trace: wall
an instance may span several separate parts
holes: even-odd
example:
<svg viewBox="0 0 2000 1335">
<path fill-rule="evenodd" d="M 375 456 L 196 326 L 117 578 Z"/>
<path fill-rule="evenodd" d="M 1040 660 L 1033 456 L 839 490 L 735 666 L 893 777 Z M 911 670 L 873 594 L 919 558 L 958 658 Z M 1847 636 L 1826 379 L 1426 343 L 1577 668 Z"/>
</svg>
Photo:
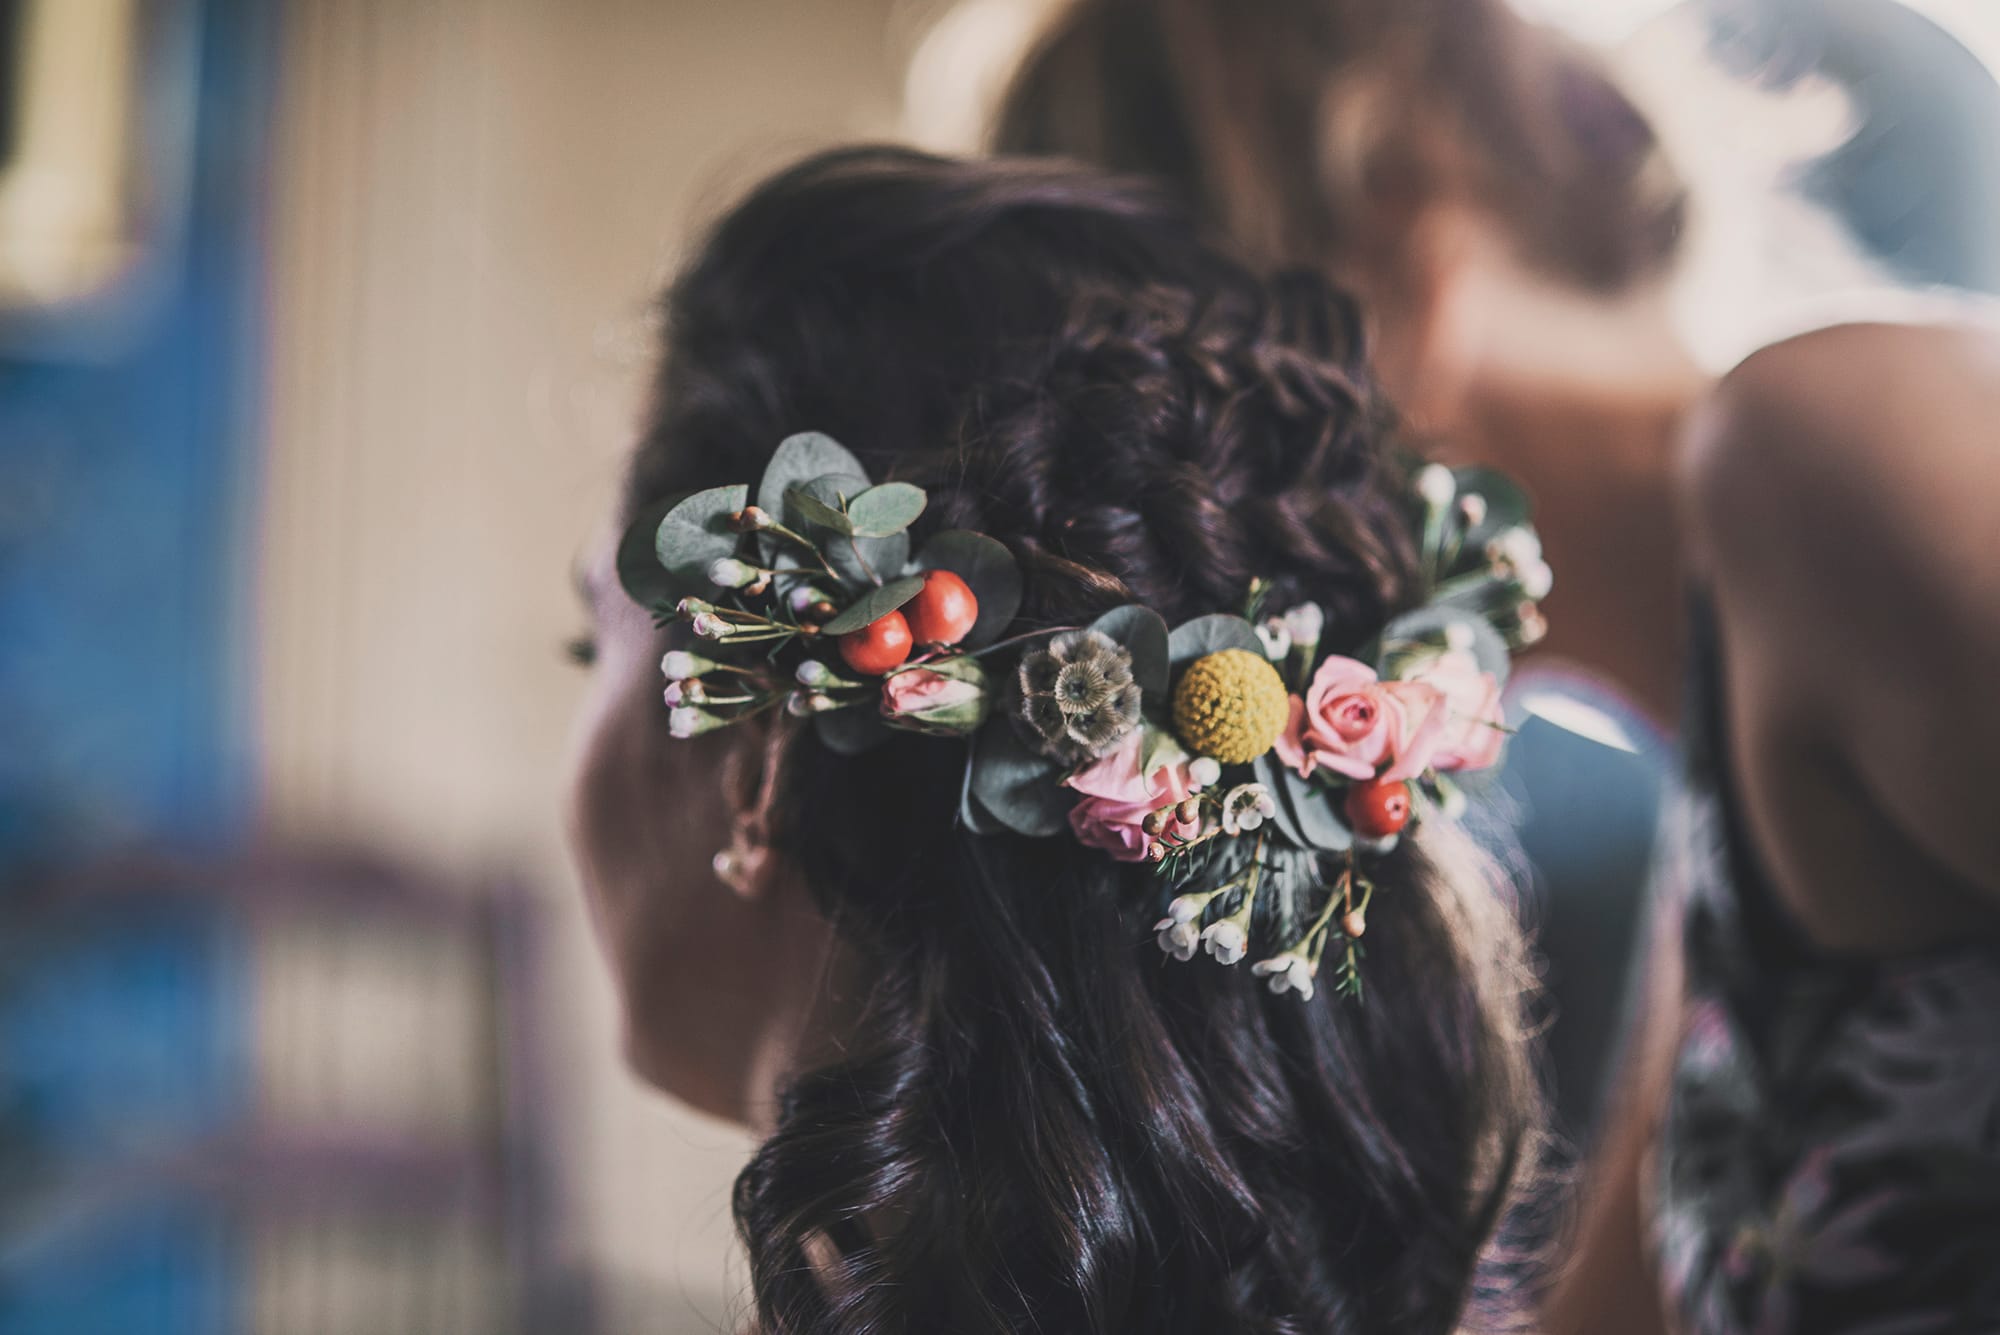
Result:
<svg viewBox="0 0 2000 1335">
<path fill-rule="evenodd" d="M 453 873 L 522 865 L 547 888 L 554 923 L 554 1084 L 564 1112 L 577 1254 L 617 1276 L 632 1313 L 618 1329 L 669 1330 L 717 1316 L 728 1237 L 727 1186 L 747 1147 L 742 1138 L 640 1091 L 617 1065 L 611 1006 L 562 858 L 554 808 L 569 713 L 579 684 L 558 648 L 581 625 L 568 570 L 609 503 L 648 345 L 647 302 L 689 231 L 765 168 L 832 138 L 889 132 L 903 51 L 919 15 L 888 0 L 744 0 L 733 4 L 630 0 L 299 0 L 289 6 L 277 129 L 268 482 L 258 602 L 259 712 L 269 818 L 282 833 L 361 835 Z"/>
</svg>

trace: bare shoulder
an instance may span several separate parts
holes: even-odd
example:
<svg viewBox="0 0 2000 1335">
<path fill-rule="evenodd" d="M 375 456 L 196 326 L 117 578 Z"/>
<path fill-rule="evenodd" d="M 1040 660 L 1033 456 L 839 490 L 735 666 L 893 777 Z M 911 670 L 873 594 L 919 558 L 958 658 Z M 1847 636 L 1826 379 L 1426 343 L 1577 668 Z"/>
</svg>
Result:
<svg viewBox="0 0 2000 1335">
<path fill-rule="evenodd" d="M 2000 823 L 1991 821 L 1984 797 L 1999 779 L 2000 717 L 1987 703 L 2000 670 L 2000 334 L 1973 328 L 1861 325 L 1828 329 L 1763 348 L 1724 378 L 1689 422 L 1683 503 L 1696 576 L 1708 588 L 1721 634 L 1739 781 L 1754 834 L 1798 913 L 1827 943 L 1876 944 L 1885 912 L 1878 887 L 1899 886 L 1893 920 L 1918 940 L 1960 929 L 1969 914 L 1986 924 L 2000 898 Z"/>
<path fill-rule="evenodd" d="M 1892 550 L 1913 534 L 1948 535 L 1959 519 L 1979 528 L 1994 522 L 2000 498 L 2000 329 L 1972 326 L 1852 324 L 1818 330 L 1761 348 L 1721 379 L 1691 419 L 1685 453 L 1685 492 L 1698 553 L 1712 561 L 1750 554 L 1777 524 L 1788 547 L 1884 542 Z"/>
</svg>

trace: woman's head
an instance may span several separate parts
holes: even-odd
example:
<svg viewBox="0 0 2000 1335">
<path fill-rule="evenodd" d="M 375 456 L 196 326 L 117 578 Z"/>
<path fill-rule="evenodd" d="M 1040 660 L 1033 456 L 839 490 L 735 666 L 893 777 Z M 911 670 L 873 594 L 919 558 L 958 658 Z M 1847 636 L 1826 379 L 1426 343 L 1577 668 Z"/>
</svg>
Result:
<svg viewBox="0 0 2000 1335">
<path fill-rule="evenodd" d="M 1066 840 L 974 835 L 955 824 L 962 746 L 910 735 L 849 758 L 781 725 L 670 743 L 653 666 L 663 645 L 629 605 L 599 614 L 607 664 L 576 787 L 578 846 L 618 972 L 640 1069 L 714 1108 L 763 1081 L 778 1089 L 767 1141 L 739 1182 L 736 1205 L 766 1330 L 1453 1330 L 1529 1134 L 1529 1088 L 1516 1040 L 1512 928 L 1486 885 L 1441 869 L 1459 856 L 1443 829 L 1382 859 L 1362 1004 L 1272 996 L 1243 968 L 1164 966 L 1149 931 L 1161 904 L 1157 877 Z M 1143 188 L 1048 165 L 958 163 L 875 148 L 818 156 L 768 181 L 722 220 L 671 290 L 655 407 L 631 467 L 627 515 L 670 494 L 755 477 L 780 439 L 809 428 L 836 436 L 878 477 L 916 481 L 930 492 L 920 529 L 975 528 L 1007 544 L 1026 576 L 1020 626 L 1068 624 L 1135 600 L 1175 621 L 1239 607 L 1252 578 L 1326 607 L 1332 649 L 1357 650 L 1407 598 L 1410 555 L 1384 475 L 1384 426 L 1348 302 L 1305 274 L 1264 282 L 1203 246 L 1184 217 Z M 729 888 L 706 872 L 735 836 Z"/>
<path fill-rule="evenodd" d="M 1684 194 L 1646 121 L 1584 54 L 1515 15 L 1504 0 L 1260 0 L 1251 6 L 1215 0 L 1082 0 L 1066 7 L 1017 75 L 994 135 L 1000 151 L 1065 156 L 1163 179 L 1256 263 L 1321 266 L 1364 294 L 1399 348 L 1421 334 L 1409 326 L 1430 319 L 1450 257 L 1470 222 L 1529 271 L 1587 295 L 1619 294 L 1660 276 L 1674 256 L 1685 210 Z"/>
</svg>

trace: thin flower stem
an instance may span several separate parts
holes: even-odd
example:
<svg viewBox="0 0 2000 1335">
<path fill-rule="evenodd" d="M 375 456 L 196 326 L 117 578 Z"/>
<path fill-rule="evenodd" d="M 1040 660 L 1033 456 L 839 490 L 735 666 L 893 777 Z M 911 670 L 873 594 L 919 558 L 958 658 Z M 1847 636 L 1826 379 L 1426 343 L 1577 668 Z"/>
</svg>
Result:
<svg viewBox="0 0 2000 1335">
<path fill-rule="evenodd" d="M 762 530 L 800 546 L 810 553 L 819 564 L 826 575 L 837 583 L 840 577 L 827 560 L 816 543 L 780 523 L 773 521 Z"/>
<path fill-rule="evenodd" d="M 968 652 L 963 656 L 970 657 L 978 657 L 1029 640 L 1083 628 L 1077 626 L 1067 625 L 1046 628 L 1021 633 Z"/>
</svg>

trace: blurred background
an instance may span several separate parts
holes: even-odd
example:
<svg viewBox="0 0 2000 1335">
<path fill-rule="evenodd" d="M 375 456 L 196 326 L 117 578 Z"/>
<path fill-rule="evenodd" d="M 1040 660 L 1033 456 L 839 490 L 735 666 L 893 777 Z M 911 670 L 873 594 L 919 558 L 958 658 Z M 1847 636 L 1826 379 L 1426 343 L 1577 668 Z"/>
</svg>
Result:
<svg viewBox="0 0 2000 1335">
<path fill-rule="evenodd" d="M 974 151 L 993 101 L 1052 0 L 0 0 L 0 1332 L 674 1332 L 728 1329 L 739 1300 L 727 1194 L 749 1142 L 640 1089 L 619 1064 L 614 1010 L 565 861 L 555 809 L 576 679 L 561 647 L 581 626 L 569 569 L 610 506 L 650 347 L 652 295 L 700 224 L 767 169 L 823 143 L 862 136 Z M 1681 297 L 1691 338 L 1716 367 L 1775 334 L 1890 295 L 1913 306 L 2000 290 L 2000 7 L 1987 0 L 1752 0 L 1690 8 L 1641 0 L 1519 0 L 1523 10 L 1603 47 L 1666 134 L 1701 206 Z M 1623 802 L 1536 875 L 1635 877 L 1646 859 L 1659 741 L 1610 725 L 1601 771 L 1569 773 L 1577 801 Z M 1624 940 L 1631 908 L 1583 906 L 1549 928 Z M 1608 1010 L 1577 1045 L 1590 1087 L 1612 1031 Z"/>
</svg>

